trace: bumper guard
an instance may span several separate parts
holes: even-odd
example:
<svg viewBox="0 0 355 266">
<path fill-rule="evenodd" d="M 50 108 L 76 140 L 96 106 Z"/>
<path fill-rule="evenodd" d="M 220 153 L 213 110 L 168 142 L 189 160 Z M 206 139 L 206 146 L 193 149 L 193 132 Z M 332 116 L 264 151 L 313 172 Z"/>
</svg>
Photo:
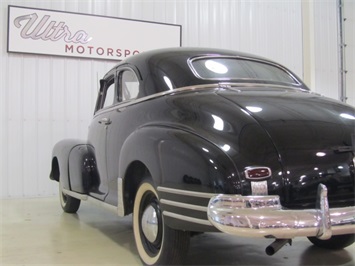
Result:
<svg viewBox="0 0 355 266">
<path fill-rule="evenodd" d="M 329 208 L 327 194 L 327 187 L 321 183 L 318 187 L 318 193 L 316 207 L 315 209 L 296 210 L 290 210 L 283 208 L 280 202 L 279 196 L 252 196 L 230 195 L 222 194 L 212 197 L 209 203 L 207 212 L 209 221 L 222 232 L 240 236 L 253 237 L 259 237 L 283 239 L 289 239 L 300 236 L 307 237 L 317 237 L 323 240 L 329 239 L 333 235 L 338 235 L 355 233 L 355 206 L 340 208 Z"/>
</svg>

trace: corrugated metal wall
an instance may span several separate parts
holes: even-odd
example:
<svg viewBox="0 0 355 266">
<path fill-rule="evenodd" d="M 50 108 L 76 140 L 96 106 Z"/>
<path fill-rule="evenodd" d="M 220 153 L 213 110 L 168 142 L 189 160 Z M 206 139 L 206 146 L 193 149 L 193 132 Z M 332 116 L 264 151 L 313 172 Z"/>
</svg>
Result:
<svg viewBox="0 0 355 266">
<path fill-rule="evenodd" d="M 346 46 L 345 51 L 345 57 L 346 70 L 348 71 L 346 75 L 346 94 L 347 98 L 348 98 L 346 102 L 354 106 L 355 106 L 355 0 L 344 0 L 344 18 L 347 18 L 344 22 L 344 34 Z"/>
<path fill-rule="evenodd" d="M 338 83 L 338 46 L 337 23 L 337 0 L 324 0 L 322 1 L 315 1 L 313 11 L 314 9 L 314 40 L 315 74 L 315 85 L 314 90 L 326 96 L 337 99 L 339 98 Z"/>
<path fill-rule="evenodd" d="M 0 105 L 1 127 L 0 171 L 1 179 L 1 197 L 45 196 L 57 193 L 57 185 L 49 179 L 51 149 L 56 142 L 64 138 L 86 138 L 87 128 L 91 118 L 96 95 L 98 80 L 114 63 L 112 62 L 30 55 L 10 54 L 6 53 L 7 27 L 7 5 L 16 5 L 136 19 L 181 24 L 182 30 L 183 46 L 198 46 L 228 48 L 256 54 L 270 58 L 287 66 L 301 77 L 303 73 L 302 44 L 302 17 L 301 0 L 284 1 L 266 0 L 229 0 L 169 0 L 131 1 L 121 0 L 113 1 L 107 0 L 93 1 L 69 0 L 47 1 L 19 1 L 3 0 L 0 4 L 0 47 L 1 51 L 0 74 L 1 100 Z"/>
<path fill-rule="evenodd" d="M 314 57 L 314 87 L 312 89 L 321 94 L 336 99 L 340 99 L 339 86 L 339 61 L 338 52 L 339 48 L 338 31 L 338 0 L 316 0 L 312 3 L 313 7 L 314 39 L 313 55 Z M 346 46 L 345 51 L 345 67 L 348 72 L 346 75 L 346 95 L 347 99 L 346 103 L 355 106 L 355 33 L 355 2 L 352 0 L 343 0 L 344 15 L 345 21 L 343 21 L 344 25 L 344 33 Z"/>
</svg>

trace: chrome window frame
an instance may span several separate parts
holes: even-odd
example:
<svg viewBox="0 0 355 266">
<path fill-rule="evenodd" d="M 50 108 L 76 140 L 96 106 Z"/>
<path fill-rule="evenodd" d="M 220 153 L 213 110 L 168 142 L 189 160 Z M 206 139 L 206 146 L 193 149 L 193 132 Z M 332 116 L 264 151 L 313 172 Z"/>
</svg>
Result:
<svg viewBox="0 0 355 266">
<path fill-rule="evenodd" d="M 239 80 L 243 82 L 249 81 L 262 81 L 270 83 L 274 82 L 278 84 L 280 83 L 290 85 L 297 86 L 301 86 L 302 84 L 296 77 L 293 73 L 292 73 L 286 68 L 279 64 L 271 62 L 266 60 L 258 59 L 250 57 L 238 56 L 213 55 L 207 55 L 203 56 L 199 56 L 190 58 L 186 61 L 190 69 L 194 75 L 198 78 L 202 80 L 220 81 L 224 81 Z M 275 67 L 281 70 L 291 77 L 291 79 L 295 81 L 295 83 L 291 83 L 279 81 L 259 79 L 245 78 L 205 78 L 200 75 L 199 74 L 196 70 L 193 65 L 193 62 L 197 60 L 201 60 L 202 59 L 206 59 L 204 60 L 213 59 L 227 59 L 244 60 L 251 61 L 268 65 Z"/>
</svg>

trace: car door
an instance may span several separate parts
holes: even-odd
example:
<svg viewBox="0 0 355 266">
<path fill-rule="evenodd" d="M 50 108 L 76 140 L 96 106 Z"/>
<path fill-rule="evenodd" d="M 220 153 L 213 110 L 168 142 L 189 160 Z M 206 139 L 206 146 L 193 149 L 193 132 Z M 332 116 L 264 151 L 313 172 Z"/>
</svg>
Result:
<svg viewBox="0 0 355 266">
<path fill-rule="evenodd" d="M 89 194 L 97 199 L 104 200 L 108 193 L 108 185 L 107 162 L 107 154 L 106 150 L 107 144 L 107 132 L 112 123 L 110 117 L 113 110 L 113 105 L 117 103 L 117 88 L 115 71 L 112 71 L 112 73 L 108 73 L 104 79 L 100 83 L 100 90 L 96 105 L 95 114 L 89 129 L 88 142 L 93 147 L 96 161 L 97 174 L 93 178 L 91 186 L 89 190 Z"/>
<path fill-rule="evenodd" d="M 139 94 L 139 81 L 137 73 L 132 69 L 128 67 L 121 67 L 117 72 L 117 83 L 118 99 L 119 103 L 115 107 L 111 114 L 110 118 L 112 123 L 107 130 L 107 170 L 109 186 L 109 193 L 105 201 L 110 204 L 117 205 L 118 197 L 117 193 L 118 167 L 121 149 L 124 142 L 127 138 L 135 129 L 135 124 L 139 122 L 135 120 L 135 115 L 132 113 L 133 105 Z"/>
</svg>

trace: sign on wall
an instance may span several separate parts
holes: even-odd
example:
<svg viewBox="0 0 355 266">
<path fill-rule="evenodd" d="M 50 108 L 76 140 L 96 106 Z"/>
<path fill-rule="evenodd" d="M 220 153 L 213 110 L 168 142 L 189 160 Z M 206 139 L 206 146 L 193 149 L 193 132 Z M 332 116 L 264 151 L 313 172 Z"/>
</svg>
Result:
<svg viewBox="0 0 355 266">
<path fill-rule="evenodd" d="M 127 19 L 90 15 L 57 11 L 13 6 L 8 6 L 8 52 L 40 54 L 51 55 L 116 60 L 120 60 L 134 54 L 149 50 L 170 47 L 176 47 L 181 46 L 181 26 L 179 25 L 158 23 Z"/>
</svg>

